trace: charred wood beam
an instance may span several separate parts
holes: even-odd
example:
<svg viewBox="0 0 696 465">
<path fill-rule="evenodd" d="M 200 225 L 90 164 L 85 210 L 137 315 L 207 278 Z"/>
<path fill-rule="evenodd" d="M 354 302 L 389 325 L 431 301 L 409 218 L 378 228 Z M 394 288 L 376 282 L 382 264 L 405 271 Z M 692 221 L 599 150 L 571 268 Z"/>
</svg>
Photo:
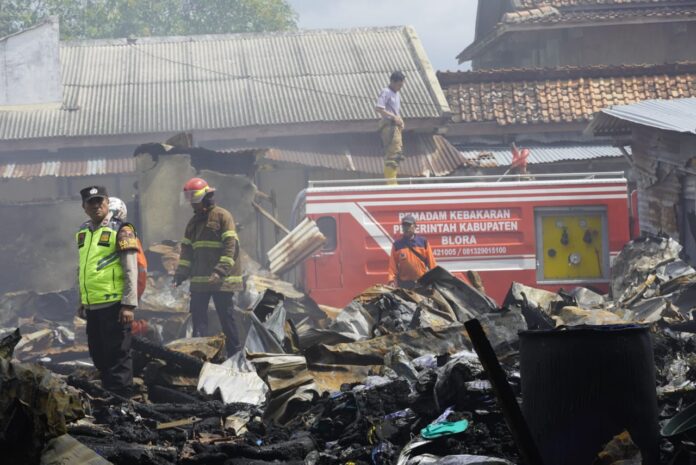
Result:
<svg viewBox="0 0 696 465">
<path fill-rule="evenodd" d="M 194 376 L 198 376 L 203 366 L 203 361 L 195 357 L 169 349 L 151 342 L 144 338 L 136 336 L 132 341 L 132 349 L 161 360 L 165 361 L 169 366 L 173 366 L 179 368 L 183 374 Z"/>
<path fill-rule="evenodd" d="M 94 438 L 104 438 L 109 437 L 113 435 L 113 431 L 105 427 L 100 425 L 90 424 L 67 424 L 67 433 L 74 437 L 79 436 L 86 436 Z"/>
<path fill-rule="evenodd" d="M 109 438 L 98 439 L 89 437 L 83 437 L 77 436 L 75 438 L 115 465 L 168 465 L 177 463 L 178 450 L 174 447 L 135 444 L 129 443 Z"/>
<path fill-rule="evenodd" d="M 225 460 L 224 465 L 304 465 L 306 461 L 302 460 L 278 461 L 252 460 L 245 458 L 234 458 Z"/>
<path fill-rule="evenodd" d="M 188 404 L 199 402 L 202 400 L 199 398 L 177 390 L 163 386 L 152 384 L 148 386 L 148 400 L 157 403 L 165 403 Z"/>
<path fill-rule="evenodd" d="M 478 319 L 471 319 L 464 324 L 475 351 L 486 373 L 499 403 L 504 416 L 524 463 L 528 465 L 543 465 L 543 460 L 526 422 L 505 374 L 485 333 Z"/>
<path fill-rule="evenodd" d="M 38 364 L 53 372 L 54 373 L 66 376 L 71 374 L 75 372 L 76 367 L 73 365 L 68 365 L 51 362 L 43 362 L 39 361 Z"/>
<path fill-rule="evenodd" d="M 209 417 L 214 416 L 225 417 L 242 411 L 255 413 L 259 413 L 257 407 L 250 404 L 240 403 L 224 404 L 223 402 L 215 400 L 215 401 L 198 402 L 182 404 L 170 403 L 149 405 L 148 408 L 155 412 L 172 417 L 181 418 L 193 416 L 202 417 Z"/>
<path fill-rule="evenodd" d="M 73 376 L 70 376 L 66 379 L 68 384 L 85 392 L 95 397 L 106 398 L 110 398 L 119 403 L 128 403 L 132 404 L 135 411 L 142 416 L 150 418 L 154 420 L 165 422 L 173 420 L 172 418 L 155 410 L 148 406 L 124 397 L 102 388 L 85 379 Z"/>
<path fill-rule="evenodd" d="M 313 438 L 307 434 L 297 436 L 291 440 L 257 447 L 246 444 L 238 443 L 226 443 L 207 446 L 200 445 L 197 450 L 198 454 L 191 458 L 181 462 L 188 465 L 215 463 L 219 463 L 220 457 L 225 457 L 225 460 L 231 458 L 243 458 L 267 461 L 280 460 L 302 460 L 312 451 L 318 448 Z"/>
</svg>

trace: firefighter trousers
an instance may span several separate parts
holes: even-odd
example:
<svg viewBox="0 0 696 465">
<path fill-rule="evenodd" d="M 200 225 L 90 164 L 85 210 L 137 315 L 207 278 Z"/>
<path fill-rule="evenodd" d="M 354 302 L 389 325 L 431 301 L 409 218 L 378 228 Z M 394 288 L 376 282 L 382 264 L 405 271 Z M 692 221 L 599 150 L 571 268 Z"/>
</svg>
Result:
<svg viewBox="0 0 696 465">
<path fill-rule="evenodd" d="M 132 387 L 133 375 L 131 345 L 132 339 L 130 323 L 125 325 L 119 322 L 121 303 L 119 302 L 111 306 L 104 308 L 86 311 L 87 323 L 86 328 L 88 343 L 89 353 L 95 366 L 99 372 L 103 388 L 121 395 L 129 397 Z"/>
<path fill-rule="evenodd" d="M 396 183 L 399 165 L 403 158 L 402 129 L 391 120 L 382 119 L 379 127 L 382 145 L 384 152 L 384 176 L 388 181 L 387 183 L 391 185 Z"/>
<path fill-rule="evenodd" d="M 206 337 L 210 335 L 208 331 L 208 314 L 207 312 L 211 296 L 224 334 L 226 338 L 225 346 L 228 358 L 241 349 L 235 321 L 235 313 L 233 302 L 233 292 L 191 292 L 190 310 L 192 315 L 193 331 L 193 337 Z"/>
</svg>

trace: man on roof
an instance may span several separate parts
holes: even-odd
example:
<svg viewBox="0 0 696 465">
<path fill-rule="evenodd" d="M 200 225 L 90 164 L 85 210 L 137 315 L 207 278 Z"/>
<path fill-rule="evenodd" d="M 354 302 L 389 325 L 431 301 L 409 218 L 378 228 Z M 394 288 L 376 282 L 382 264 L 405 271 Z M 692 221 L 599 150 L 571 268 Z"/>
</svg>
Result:
<svg viewBox="0 0 696 465">
<path fill-rule="evenodd" d="M 397 178 L 399 165 L 403 158 L 402 132 L 404 128 L 404 122 L 400 115 L 400 97 L 399 92 L 403 86 L 405 79 L 405 75 L 400 71 L 395 71 L 391 74 L 389 85 L 382 90 L 378 97 L 375 109 L 380 116 L 379 128 L 384 155 L 384 176 L 388 184 L 392 185 L 397 184 L 396 178 Z"/>
</svg>

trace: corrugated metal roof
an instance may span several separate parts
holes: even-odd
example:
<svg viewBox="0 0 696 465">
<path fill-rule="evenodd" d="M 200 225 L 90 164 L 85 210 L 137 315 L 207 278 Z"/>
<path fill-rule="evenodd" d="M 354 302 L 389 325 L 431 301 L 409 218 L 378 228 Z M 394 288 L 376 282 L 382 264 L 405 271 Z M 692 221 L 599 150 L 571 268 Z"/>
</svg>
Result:
<svg viewBox="0 0 696 465">
<path fill-rule="evenodd" d="M 312 142 L 312 145 L 290 144 L 275 148 L 265 158 L 271 160 L 310 166 L 328 168 L 343 171 L 352 171 L 378 175 L 382 176 L 384 167 L 383 152 L 378 133 L 366 135 L 340 136 L 328 138 L 324 144 L 321 140 Z M 461 153 L 443 137 L 438 135 L 408 134 L 404 135 L 404 159 L 398 172 L 404 176 L 440 176 L 449 174 L 467 163 Z"/>
<path fill-rule="evenodd" d="M 61 160 L 47 161 L 32 163 L 15 163 L 0 165 L 0 179 L 24 179 L 47 176 L 66 177 L 134 173 L 136 166 L 134 157 L 128 157 L 126 158 L 104 158 L 84 160 Z"/>
<path fill-rule="evenodd" d="M 613 134 L 624 133 L 630 130 L 630 124 L 637 124 L 674 132 L 696 134 L 696 97 L 670 100 L 648 100 L 629 105 L 612 106 L 602 110 L 595 117 L 586 130 L 598 134 Z"/>
<path fill-rule="evenodd" d="M 601 158 L 618 157 L 623 156 L 617 147 L 605 145 L 584 145 L 562 146 L 523 146 L 531 151 L 528 160 L 529 164 L 553 163 L 562 161 L 585 160 Z M 510 147 L 471 147 L 461 149 L 462 156 L 473 165 L 483 168 L 511 165 L 512 156 Z"/>
<path fill-rule="evenodd" d="M 378 93 L 388 82 L 389 74 L 395 69 L 402 69 L 408 78 L 402 96 L 403 115 L 408 118 L 437 118 L 449 111 L 445 98 L 415 32 L 409 27 L 392 27 L 257 34 L 242 34 L 68 42 L 61 45 L 61 58 L 64 99 L 62 108 L 18 111 L 0 111 L 0 140 L 69 136 L 90 136 L 171 132 L 315 122 L 338 122 L 375 119 L 374 102 Z"/>
</svg>

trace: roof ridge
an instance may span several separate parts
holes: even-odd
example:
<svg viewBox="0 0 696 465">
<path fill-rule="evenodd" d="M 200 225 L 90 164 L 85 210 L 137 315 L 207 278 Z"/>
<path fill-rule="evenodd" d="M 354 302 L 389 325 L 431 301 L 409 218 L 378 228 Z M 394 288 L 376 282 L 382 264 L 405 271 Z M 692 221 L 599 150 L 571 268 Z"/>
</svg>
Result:
<svg viewBox="0 0 696 465">
<path fill-rule="evenodd" d="M 513 12 L 524 11 L 530 9 L 538 8 L 542 6 L 549 6 L 565 10 L 611 9 L 629 9 L 643 7 L 654 7 L 658 8 L 663 7 L 676 6 L 696 3 L 694 0 L 596 0 L 519 0 L 511 2 Z"/>
<path fill-rule="evenodd" d="M 123 46 L 135 44 L 142 45 L 190 42 L 202 42 L 237 39 L 239 40 L 259 38 L 298 36 L 308 36 L 324 34 L 352 34 L 360 32 L 386 32 L 403 31 L 411 26 L 405 25 L 397 25 L 393 26 L 364 27 L 344 28 L 302 29 L 287 31 L 249 32 L 210 34 L 177 35 L 165 36 L 149 36 L 130 38 L 83 39 L 60 41 L 60 47 L 118 46 Z"/>
<path fill-rule="evenodd" d="M 466 71 L 438 71 L 437 75 L 441 85 L 445 85 L 472 82 L 537 80 L 618 77 L 625 77 L 635 75 L 656 75 L 663 74 L 672 75 L 696 72 L 696 62 L 689 62 L 662 64 L 605 65 L 585 66 L 572 66 L 556 68 L 521 68 Z"/>
</svg>

